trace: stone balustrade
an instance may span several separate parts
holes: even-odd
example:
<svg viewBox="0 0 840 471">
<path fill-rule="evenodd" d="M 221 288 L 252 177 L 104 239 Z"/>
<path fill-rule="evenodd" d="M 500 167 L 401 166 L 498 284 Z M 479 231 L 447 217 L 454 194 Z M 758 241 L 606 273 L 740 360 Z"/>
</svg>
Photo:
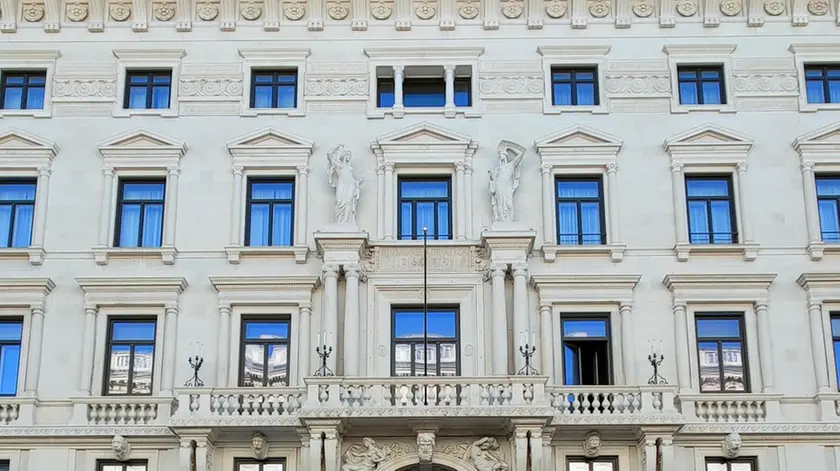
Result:
<svg viewBox="0 0 840 471">
<path fill-rule="evenodd" d="M 719 394 L 683 394 L 679 396 L 680 409 L 687 421 L 696 422 L 738 423 L 777 422 L 782 420 L 781 407 L 781 395 L 750 393 L 723 393 Z"/>
<path fill-rule="evenodd" d="M 293 424 L 306 398 L 305 388 L 287 387 L 276 388 L 194 388 L 177 390 L 179 407 L 169 423 L 174 425 L 183 424 L 212 424 L 219 425 L 257 422 L 276 425 Z"/>
<path fill-rule="evenodd" d="M 576 386 L 572 387 L 562 386 L 549 387 L 547 391 L 551 405 L 557 415 L 637 415 L 668 414 L 675 415 L 677 412 L 674 405 L 674 386 Z"/>
<path fill-rule="evenodd" d="M 35 410 L 38 404 L 38 400 L 34 398 L 22 397 L 7 397 L 5 398 L 0 398 L 0 425 L 30 425 L 34 424 L 35 416 Z"/>
<path fill-rule="evenodd" d="M 134 425 L 165 424 L 172 414 L 175 398 L 164 396 L 103 396 L 101 397 L 80 397 L 70 398 L 74 408 L 71 424 L 76 425 Z"/>
</svg>

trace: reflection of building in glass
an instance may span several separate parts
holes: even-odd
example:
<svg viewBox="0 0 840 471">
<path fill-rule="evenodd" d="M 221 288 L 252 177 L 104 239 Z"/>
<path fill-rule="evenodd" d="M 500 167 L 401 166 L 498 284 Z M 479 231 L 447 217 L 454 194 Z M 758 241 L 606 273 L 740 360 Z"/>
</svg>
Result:
<svg viewBox="0 0 840 471">
<path fill-rule="evenodd" d="M 734 391 L 745 390 L 744 375 L 744 368 L 742 356 L 742 351 L 740 347 L 731 347 L 723 346 L 721 353 L 723 364 L 723 368 L 724 390 L 730 390 Z M 703 348 L 701 347 L 698 352 L 699 356 L 701 383 L 701 390 L 720 390 L 720 383 L 721 379 L 720 374 L 720 360 L 717 348 Z"/>
<path fill-rule="evenodd" d="M 423 374 L 426 369 L 429 376 L 437 375 L 439 359 L 440 376 L 455 376 L 457 371 L 457 346 L 453 343 L 439 343 L 441 336 L 437 335 L 429 335 L 427 347 L 428 366 L 424 369 L 423 338 L 422 334 L 411 335 L 400 339 L 408 342 L 395 344 L 394 359 L 396 376 L 412 376 L 412 363 L 414 366 L 415 376 Z"/>
<path fill-rule="evenodd" d="M 120 350 L 111 352 L 110 361 L 110 365 L 108 388 L 111 393 L 124 393 L 128 391 L 129 372 L 131 367 L 132 356 L 129 350 Z M 143 352 L 134 351 L 133 360 L 133 392 L 142 394 L 151 392 L 151 385 L 154 356 L 152 351 L 148 351 L 144 347 Z"/>
<path fill-rule="evenodd" d="M 260 387 L 264 385 L 270 386 L 287 384 L 288 372 L 288 350 L 287 345 L 280 344 L 266 346 L 260 345 L 247 345 L 245 349 L 244 362 L 246 385 L 250 385 Z M 266 370 L 264 348 L 269 348 L 267 369 Z"/>
</svg>

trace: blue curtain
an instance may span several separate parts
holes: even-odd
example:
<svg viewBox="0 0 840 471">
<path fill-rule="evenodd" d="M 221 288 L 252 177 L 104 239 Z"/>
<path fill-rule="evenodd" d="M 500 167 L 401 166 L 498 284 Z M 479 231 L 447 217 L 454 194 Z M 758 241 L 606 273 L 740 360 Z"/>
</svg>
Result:
<svg viewBox="0 0 840 471">
<path fill-rule="evenodd" d="M 721 97 L 721 89 L 720 82 L 703 82 L 702 86 L 703 90 L 703 94 L 704 104 L 719 104 L 722 102 Z"/>
<path fill-rule="evenodd" d="M 291 204 L 275 204 L 273 210 L 274 214 L 273 223 L 272 245 L 279 246 L 292 246 L 292 208 Z"/>
<path fill-rule="evenodd" d="M 141 245 L 144 247 L 159 247 L 162 245 L 163 209 L 162 205 L 146 205 L 145 209 L 142 241 Z"/>
<path fill-rule="evenodd" d="M 706 244 L 711 243 L 709 222 L 707 216 L 707 207 L 705 202 L 699 201 L 689 201 L 688 206 L 688 212 L 690 232 L 690 242 L 693 244 Z"/>
<path fill-rule="evenodd" d="M 268 246 L 269 225 L 269 204 L 254 204 L 251 206 L 250 221 L 249 246 Z"/>
<path fill-rule="evenodd" d="M 256 86 L 254 90 L 254 108 L 271 108 L 272 104 L 272 87 L 269 85 L 264 85 L 260 86 Z"/>
<path fill-rule="evenodd" d="M 8 184 L 0 186 L 0 247 L 8 247 L 8 235 L 13 229 L 11 247 L 28 247 L 31 242 L 31 235 L 34 212 L 34 205 L 36 190 L 36 184 Z M 2 204 L 8 201 L 17 203 L 13 212 L 11 204 Z M 20 204 L 20 202 L 31 202 L 31 204 Z"/>
<path fill-rule="evenodd" d="M 824 89 L 822 80 L 806 80 L 806 95 L 808 103 L 825 103 Z M 838 95 L 840 95 L 840 90 L 838 90 Z"/>
<path fill-rule="evenodd" d="M 572 100 L 571 83 L 560 83 L 553 85 L 553 97 L 555 106 L 565 106 L 572 105 Z"/>
<path fill-rule="evenodd" d="M 732 227 L 731 210 L 730 205 L 728 201 L 711 201 L 712 219 L 712 231 L 714 235 L 714 243 L 733 243 L 732 233 L 734 232 Z"/>
<path fill-rule="evenodd" d="M 580 245 L 578 234 L 582 235 L 582 244 L 601 244 L 601 231 L 600 202 L 580 202 L 580 227 L 578 227 L 578 201 L 560 201 L 557 207 L 557 214 L 559 230 L 558 239 L 558 245 Z M 583 198 L 599 198 L 599 187 L 597 183 L 590 181 L 583 181 L 577 182 L 567 181 L 557 183 L 557 195 L 560 200 L 567 199 L 571 200 Z"/>
<path fill-rule="evenodd" d="M 5 345 L 0 350 L 0 394 L 9 395 L 13 395 L 17 393 L 17 385 L 20 356 L 20 345 Z"/>
<path fill-rule="evenodd" d="M 129 204 L 123 204 L 122 209 L 120 223 L 120 232 L 119 247 L 135 247 L 139 246 L 140 213 L 141 209 L 141 205 Z"/>
<path fill-rule="evenodd" d="M 595 88 L 593 83 L 577 83 L 577 104 L 585 106 L 588 105 L 595 105 Z"/>
<path fill-rule="evenodd" d="M 120 218 L 120 230 L 119 247 L 160 247 L 161 239 L 163 219 L 163 204 L 165 185 L 161 183 L 134 183 L 123 186 L 123 201 Z M 160 203 L 146 203 L 144 211 L 141 205 L 130 201 L 160 201 Z M 141 211 L 144 212 L 142 232 L 140 226 L 140 219 Z"/>
<path fill-rule="evenodd" d="M 838 221 L 838 211 L 837 200 L 820 200 L 819 205 L 820 225 L 823 242 L 840 242 L 840 221 Z"/>
<path fill-rule="evenodd" d="M 694 82 L 688 83 L 679 83 L 679 96 L 681 104 L 698 104 L 697 86 Z"/>
<path fill-rule="evenodd" d="M 43 109 L 44 105 L 45 88 L 29 88 L 27 96 L 27 109 Z"/>
</svg>

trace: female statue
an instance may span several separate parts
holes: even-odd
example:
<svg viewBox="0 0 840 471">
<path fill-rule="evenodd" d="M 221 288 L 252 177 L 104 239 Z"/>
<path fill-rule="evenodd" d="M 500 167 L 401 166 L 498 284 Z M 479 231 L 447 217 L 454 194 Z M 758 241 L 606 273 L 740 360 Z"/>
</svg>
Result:
<svg viewBox="0 0 840 471">
<path fill-rule="evenodd" d="M 332 152 L 327 152 L 328 164 L 328 175 L 330 187 L 335 188 L 335 204 L 334 223 L 342 225 L 356 225 L 356 210 L 360 194 L 361 178 L 354 175 L 351 163 L 352 153 L 342 145 L 338 145 Z"/>
<path fill-rule="evenodd" d="M 510 141 L 504 140 L 499 143 L 498 149 L 499 165 L 494 171 L 488 171 L 490 178 L 490 188 L 494 222 L 512 222 L 514 218 L 514 212 L 513 195 L 519 185 L 521 161 L 525 153 L 524 147 Z"/>
</svg>

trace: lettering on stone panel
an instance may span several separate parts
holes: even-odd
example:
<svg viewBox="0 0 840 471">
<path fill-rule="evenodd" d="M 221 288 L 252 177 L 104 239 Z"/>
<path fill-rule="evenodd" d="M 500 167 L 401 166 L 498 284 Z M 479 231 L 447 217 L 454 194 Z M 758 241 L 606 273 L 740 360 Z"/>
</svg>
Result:
<svg viewBox="0 0 840 471">
<path fill-rule="evenodd" d="M 733 88 L 736 93 L 757 93 L 780 94 L 795 94 L 799 92 L 798 79 L 794 72 L 785 72 L 783 73 L 770 73 L 734 74 Z"/>
<path fill-rule="evenodd" d="M 305 96 L 322 97 L 367 97 L 369 89 L 369 83 L 367 77 L 317 77 L 307 76 L 305 87 Z"/>
<path fill-rule="evenodd" d="M 179 98 L 217 97 L 221 98 L 228 97 L 240 97 L 243 92 L 243 83 L 241 78 L 223 78 L 201 77 L 196 78 L 190 77 L 181 77 L 179 84 L 179 90 L 178 94 Z"/>
<path fill-rule="evenodd" d="M 544 84 L 542 75 L 535 74 L 526 76 L 479 76 L 479 89 L 482 96 L 495 97 L 530 95 L 541 95 L 544 91 Z"/>
<path fill-rule="evenodd" d="M 89 7 L 87 3 L 81 2 L 69 2 L 65 4 L 65 12 L 66 20 L 72 22 L 79 22 L 84 21 L 87 17 L 89 13 Z"/>
<path fill-rule="evenodd" d="M 56 101 L 61 101 L 60 99 L 112 98 L 116 96 L 116 80 L 108 78 L 56 78 L 53 83 L 53 99 Z M 74 101 L 84 101 L 82 100 L 71 100 Z"/>
<path fill-rule="evenodd" d="M 342 20 L 346 19 L 349 15 L 350 11 L 350 0 L 332 0 L 327 2 L 327 10 L 330 18 L 334 20 Z"/>
<path fill-rule="evenodd" d="M 373 0 L 370 5 L 370 9 L 371 15 L 374 19 L 381 20 L 385 20 L 391 17 L 393 12 L 394 4 L 394 0 Z"/>
<path fill-rule="evenodd" d="M 609 94 L 622 95 L 660 95 L 670 93 L 671 87 L 671 83 L 670 78 L 667 72 L 660 73 L 636 74 L 631 75 L 627 74 L 616 75 L 608 74 L 606 77 L 605 89 Z"/>
<path fill-rule="evenodd" d="M 461 18 L 465 19 L 470 20 L 474 19 L 478 17 L 480 12 L 480 5 L 478 0 L 458 0 L 458 13 Z"/>
<path fill-rule="evenodd" d="M 374 272 L 398 273 L 405 272 L 423 272 L 423 247 L 376 247 L 370 251 L 368 261 L 368 272 Z M 427 264 L 429 273 L 479 272 L 483 265 L 482 253 L 473 247 L 430 247 L 427 251 Z"/>
</svg>

